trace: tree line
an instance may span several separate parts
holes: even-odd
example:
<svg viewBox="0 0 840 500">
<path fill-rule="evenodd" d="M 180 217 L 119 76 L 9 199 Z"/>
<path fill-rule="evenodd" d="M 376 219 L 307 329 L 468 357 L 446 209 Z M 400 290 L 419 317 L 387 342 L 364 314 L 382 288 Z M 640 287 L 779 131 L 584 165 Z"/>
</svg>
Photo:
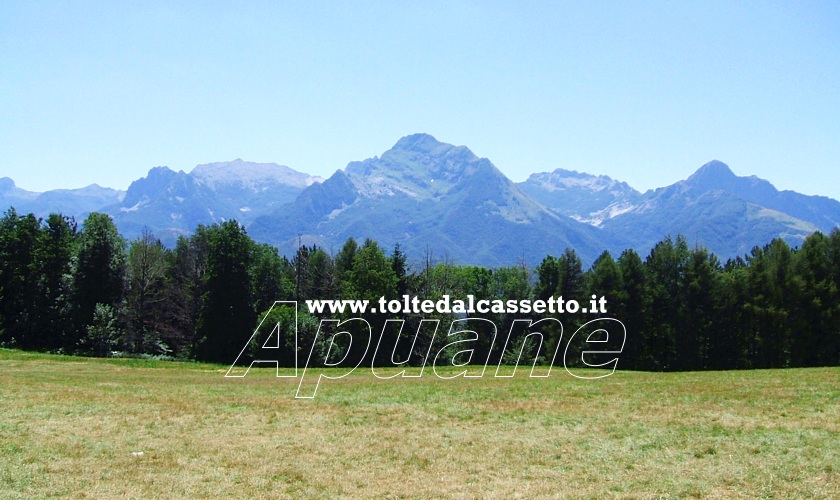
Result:
<svg viewBox="0 0 840 500">
<path fill-rule="evenodd" d="M 335 254 L 317 246 L 301 246 L 291 259 L 281 256 L 275 247 L 254 242 L 236 220 L 197 228 L 192 235 L 179 237 L 174 248 L 167 248 L 149 232 L 127 243 L 107 214 L 91 213 L 79 227 L 73 218 L 54 213 L 42 220 L 31 214 L 21 215 L 11 208 L 0 218 L 0 345 L 24 349 L 101 356 L 149 356 L 231 363 L 252 339 L 241 362 L 263 345 L 270 330 L 251 338 L 257 324 L 283 324 L 281 363 L 292 366 L 297 353 L 310 350 L 323 357 L 331 347 L 315 336 L 320 320 L 301 307 L 296 315 L 300 343 L 295 344 L 290 312 L 270 307 L 276 301 L 319 299 L 399 299 L 406 294 L 436 301 L 443 296 L 534 300 L 560 296 L 586 303 L 593 294 L 608 299 L 607 317 L 617 318 L 626 325 L 627 337 L 617 368 L 659 371 L 762 368 L 840 365 L 840 230 L 810 235 L 798 249 L 778 239 L 724 263 L 703 247 L 690 248 L 683 236 L 664 238 L 644 258 L 630 249 L 615 258 L 606 251 L 586 270 L 573 248 L 545 258 L 533 268 L 524 263 L 491 269 L 435 259 L 430 250 L 412 266 L 398 245 L 386 252 L 376 241 L 348 239 Z M 387 347 L 365 362 L 384 364 L 391 351 L 410 362 L 446 346 L 445 335 L 424 329 L 421 320 L 438 319 L 447 326 L 453 315 L 393 315 L 380 311 L 362 315 Z M 544 345 L 526 339 L 528 331 L 515 332 L 509 345 L 525 345 L 522 362 L 550 363 L 550 354 L 593 314 L 560 314 L 564 332 L 547 329 Z M 489 336 L 478 336 L 473 359 L 515 363 L 520 351 L 504 349 Z M 516 319 L 540 319 L 519 313 L 482 313 L 505 335 Z M 387 319 L 404 319 L 404 334 L 418 332 L 417 342 L 398 342 L 400 331 L 386 324 Z M 443 350 L 455 364 L 460 352 Z"/>
</svg>

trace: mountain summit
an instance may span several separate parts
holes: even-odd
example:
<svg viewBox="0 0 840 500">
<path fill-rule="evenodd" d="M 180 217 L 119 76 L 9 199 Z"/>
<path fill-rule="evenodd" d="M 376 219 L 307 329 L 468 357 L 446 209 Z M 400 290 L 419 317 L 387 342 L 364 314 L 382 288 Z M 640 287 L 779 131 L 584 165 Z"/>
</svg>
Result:
<svg viewBox="0 0 840 500">
<path fill-rule="evenodd" d="M 286 166 L 273 163 L 261 163 L 247 162 L 238 158 L 232 161 L 220 162 L 198 165 L 189 174 L 198 181 L 213 189 L 225 188 L 233 186 L 254 191 L 260 191 L 270 189 L 278 185 L 288 186 L 302 189 L 324 179 L 299 172 Z"/>
<path fill-rule="evenodd" d="M 466 177 L 474 174 L 480 170 L 494 170 L 497 175 L 503 176 L 488 160 L 479 158 L 465 146 L 455 146 L 440 142 L 429 134 L 414 134 L 401 139 L 391 148 L 380 156 L 348 164 L 345 171 L 363 195 L 369 196 L 388 195 L 400 192 L 416 199 L 434 199 L 442 196 Z"/>
<path fill-rule="evenodd" d="M 0 205 L 4 211 L 7 207 L 14 207 L 18 213 L 33 213 L 40 217 L 45 217 L 52 212 L 62 213 L 67 215 L 82 216 L 90 212 L 120 201 L 126 192 L 98 186 L 94 184 L 76 189 L 57 189 L 41 193 L 28 191 L 16 186 L 15 182 L 9 177 L 2 177 L 0 181 Z"/>
<path fill-rule="evenodd" d="M 598 227 L 603 221 L 631 208 L 642 195 L 626 183 L 617 181 L 605 175 L 597 176 L 559 168 L 551 172 L 532 174 L 527 180 L 519 184 L 521 189 L 536 200 L 557 213 Z"/>
<path fill-rule="evenodd" d="M 2 177 L 0 180 L 0 193 L 6 194 L 12 192 L 16 189 L 16 184 L 11 178 L 7 177 Z"/>
<path fill-rule="evenodd" d="M 666 236 L 682 234 L 693 244 L 705 246 L 723 258 L 747 254 L 755 245 L 762 245 L 779 236 L 794 246 L 799 245 L 806 236 L 817 230 L 828 232 L 840 225 L 840 202 L 823 197 L 807 196 L 787 191 L 780 192 L 769 182 L 755 176 L 739 177 L 723 162 L 712 160 L 702 166 L 686 180 L 642 194 L 626 185 L 605 176 L 597 176 L 561 169 L 550 172 L 533 174 L 520 185 L 524 191 L 555 212 L 598 227 L 614 242 L 620 242 L 619 247 L 604 247 L 614 252 L 621 251 L 623 246 L 645 253 Z"/>
<path fill-rule="evenodd" d="M 748 190 L 752 189 L 756 189 L 756 181 L 762 181 L 756 177 L 739 177 L 733 173 L 727 164 L 717 160 L 713 160 L 699 168 L 684 181 L 681 184 L 686 188 L 698 192 L 702 192 L 714 190 L 731 191 L 738 191 L 744 188 Z"/>
<path fill-rule="evenodd" d="M 192 233 L 198 225 L 233 219 L 241 221 L 256 240 L 277 245 L 285 255 L 293 255 L 299 241 L 335 251 L 349 237 L 375 239 L 386 248 L 398 243 L 415 260 L 430 250 L 435 258 L 489 266 L 510 265 L 522 260 L 535 265 L 547 254 L 559 255 L 566 247 L 574 248 L 586 263 L 590 263 L 605 249 L 616 255 L 628 247 L 645 254 L 667 235 L 683 234 L 691 244 L 705 246 L 723 259 L 748 253 L 754 247 L 779 237 L 796 247 L 813 231 L 828 232 L 840 226 L 840 202 L 829 198 L 778 190 L 769 182 L 755 176 L 739 177 L 724 163 L 713 159 L 686 179 L 642 194 L 620 180 L 560 168 L 531 175 L 525 182 L 514 184 L 487 159 L 479 157 L 468 148 L 445 143 L 428 134 L 414 134 L 403 137 L 379 156 L 352 162 L 325 180 L 277 164 L 248 162 L 241 159 L 198 165 L 189 173 L 156 166 L 124 192 L 92 185 L 85 188 L 34 193 L 20 188 L 8 177 L 0 178 L 0 204 L 43 217 L 54 211 L 81 218 L 93 210 L 110 213 L 122 234 L 133 240 L 146 226 L 167 245 L 173 246 L 178 236 Z"/>
<path fill-rule="evenodd" d="M 137 237 L 144 227 L 148 227 L 168 245 L 173 245 L 179 235 L 188 235 L 200 224 L 206 225 L 233 219 L 247 223 L 259 216 L 270 213 L 281 205 L 295 199 L 303 189 L 323 180 L 281 165 L 270 163 L 256 163 L 237 160 L 198 165 L 190 173 L 176 172 L 166 167 L 153 167 L 146 176 L 133 182 L 121 202 L 103 209 L 112 216 L 123 234 L 129 238 Z"/>
<path fill-rule="evenodd" d="M 402 138 L 394 145 L 390 151 L 411 151 L 423 154 L 431 154 L 442 149 L 448 150 L 453 148 L 453 146 L 439 141 L 431 135 L 426 133 L 416 133 Z M 463 145 L 462 148 L 466 149 Z"/>
<path fill-rule="evenodd" d="M 717 160 L 712 160 L 702 166 L 686 180 L 689 182 L 718 181 L 726 181 L 737 178 L 737 177 L 726 164 Z"/>
<path fill-rule="evenodd" d="M 594 228 L 551 212 L 523 192 L 485 158 L 480 158 L 467 148 L 440 142 L 428 134 L 415 134 L 403 138 L 380 156 L 349 164 L 322 184 L 305 189 L 295 202 L 281 208 L 273 215 L 258 218 L 249 229 L 256 238 L 273 243 L 288 251 L 296 245 L 299 235 L 304 241 L 335 249 L 349 237 L 361 238 L 370 237 L 385 245 L 399 244 L 411 255 L 419 256 L 428 249 L 438 256 L 445 256 L 460 261 L 486 265 L 509 265 L 521 257 L 534 264 L 548 253 L 557 253 L 567 247 L 574 247 L 588 260 L 594 260 L 601 249 Z"/>
<path fill-rule="evenodd" d="M 607 231 L 634 234 L 636 248 L 649 249 L 665 235 L 684 234 L 692 243 L 705 246 L 723 258 L 747 254 L 755 245 L 762 245 L 777 237 L 782 237 L 794 246 L 798 245 L 810 234 L 819 230 L 828 232 L 840 224 L 840 202 L 826 198 L 807 196 L 791 192 L 780 192 L 769 182 L 755 176 L 741 177 L 734 174 L 727 165 L 719 161 L 711 161 L 702 166 L 686 180 L 645 193 L 634 207 L 604 222 L 602 226 Z"/>
</svg>

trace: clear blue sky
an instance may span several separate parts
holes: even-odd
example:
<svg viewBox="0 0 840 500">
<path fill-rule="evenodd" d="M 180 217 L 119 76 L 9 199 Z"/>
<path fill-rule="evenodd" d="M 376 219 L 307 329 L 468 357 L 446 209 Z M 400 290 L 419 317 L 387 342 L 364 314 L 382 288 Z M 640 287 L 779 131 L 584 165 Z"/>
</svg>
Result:
<svg viewBox="0 0 840 500">
<path fill-rule="evenodd" d="M 122 189 L 156 165 L 189 171 L 198 163 L 236 159 L 282 163 L 301 171 L 326 176 L 350 162 L 381 154 L 405 134 L 427 132 L 446 142 L 466 145 L 518 182 L 531 173 L 560 167 L 613 176 L 643 190 L 676 182 L 712 158 L 726 162 L 738 175 L 758 175 L 785 189 L 840 198 L 840 2 L 457 2 L 166 1 L 104 2 L 0 1 L 0 176 L 10 176 L 23 188 L 38 191 L 93 183 Z"/>
</svg>

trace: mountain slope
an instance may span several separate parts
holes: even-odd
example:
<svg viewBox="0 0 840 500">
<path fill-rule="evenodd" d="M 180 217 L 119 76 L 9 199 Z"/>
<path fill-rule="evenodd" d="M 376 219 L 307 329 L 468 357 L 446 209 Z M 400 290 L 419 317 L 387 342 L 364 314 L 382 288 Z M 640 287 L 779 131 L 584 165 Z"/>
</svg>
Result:
<svg viewBox="0 0 840 500">
<path fill-rule="evenodd" d="M 552 172 L 534 173 L 526 181 L 517 184 L 523 191 L 556 213 L 598 226 L 605 220 L 631 208 L 640 200 L 641 194 L 626 183 L 614 180 L 607 176 L 597 176 L 558 168 Z"/>
<path fill-rule="evenodd" d="M 601 226 L 608 233 L 633 235 L 633 248 L 646 252 L 666 235 L 684 234 L 691 243 L 707 247 L 723 259 L 746 254 L 756 245 L 762 245 L 777 237 L 781 237 L 793 245 L 799 245 L 806 236 L 818 230 L 828 232 L 835 228 L 840 220 L 840 202 L 823 197 L 807 196 L 790 192 L 780 192 L 767 181 L 754 177 L 737 177 L 723 162 L 713 161 L 703 166 L 686 180 L 645 193 L 631 209 L 603 221 Z"/>
<path fill-rule="evenodd" d="M 403 138 L 381 156 L 349 164 L 344 171 L 339 171 L 322 184 L 309 187 L 292 203 L 283 207 L 273 215 L 257 218 L 248 230 L 255 238 L 278 245 L 286 252 L 293 251 L 299 235 L 304 243 L 316 243 L 335 250 L 349 237 L 362 238 L 371 237 L 386 247 L 399 243 L 410 256 L 419 257 L 428 249 L 439 258 L 491 266 L 515 264 L 521 258 L 534 265 L 548 253 L 558 254 L 568 247 L 573 247 L 590 263 L 603 248 L 598 229 L 552 213 L 524 193 L 488 160 L 476 157 L 468 148 L 441 143 L 428 134 L 416 134 Z"/>
<path fill-rule="evenodd" d="M 53 212 L 82 218 L 88 213 L 108 205 L 120 202 L 125 197 L 125 192 L 103 187 L 93 184 L 83 188 L 73 189 L 59 189 L 40 193 L 27 191 L 16 186 L 13 180 L 4 176 L 0 181 L 0 206 L 4 210 L 13 206 L 18 213 L 33 213 L 37 216 L 44 218 Z"/>
<path fill-rule="evenodd" d="M 707 163 L 684 182 L 697 191 L 721 190 L 736 196 L 748 202 L 773 210 L 785 213 L 795 218 L 812 223 L 824 231 L 829 231 L 840 224 L 840 202 L 824 196 L 810 196 L 790 191 L 779 191 L 769 182 L 756 176 L 738 177 L 723 163 L 715 160 Z"/>
<path fill-rule="evenodd" d="M 270 163 L 253 163 L 238 159 L 228 162 L 221 162 L 199 165 L 188 174 L 199 183 L 214 192 L 219 202 L 244 214 L 251 212 L 269 213 L 275 208 L 292 200 L 306 187 L 324 179 L 299 172 L 286 166 Z"/>
<path fill-rule="evenodd" d="M 233 161 L 199 165 L 188 174 L 181 171 L 175 172 L 166 167 L 157 167 L 150 170 L 147 176 L 132 183 L 121 203 L 105 207 L 104 211 L 112 215 L 120 231 L 129 239 L 137 237 L 145 227 L 149 229 L 166 244 L 173 245 L 179 235 L 189 235 L 200 224 L 206 225 L 232 219 L 246 223 L 261 215 L 270 213 L 277 207 L 294 199 L 306 186 L 319 182 L 320 178 L 307 175 L 281 165 L 245 162 L 238 159 Z"/>
<path fill-rule="evenodd" d="M 188 235 L 200 224 L 210 224 L 223 220 L 224 214 L 217 215 L 216 210 L 222 211 L 212 190 L 196 182 L 194 178 L 182 171 L 175 172 L 166 167 L 154 167 L 145 177 L 132 182 L 122 203 L 105 208 L 105 212 L 111 215 L 120 231 L 126 238 L 133 239 L 140 235 L 143 229 L 147 228 L 168 245 L 172 245 L 179 235 Z"/>
<path fill-rule="evenodd" d="M 287 255 L 293 254 L 299 242 L 337 250 L 348 237 L 374 239 L 387 248 L 399 242 L 411 258 L 418 259 L 429 249 L 437 259 L 492 266 L 513 264 L 524 258 L 528 264 L 536 264 L 547 254 L 558 254 L 568 247 L 575 248 L 588 264 L 605 248 L 615 255 L 630 247 L 644 255 L 667 235 L 684 234 L 692 245 L 706 246 L 723 259 L 748 253 L 752 248 L 779 236 L 795 246 L 814 231 L 828 232 L 840 226 L 840 202 L 829 198 L 777 190 L 770 182 L 756 177 L 738 177 L 721 161 L 708 162 L 686 180 L 641 194 L 625 183 L 610 178 L 561 169 L 532 175 L 524 182 L 514 185 L 488 159 L 476 157 L 468 148 L 443 143 L 424 133 L 404 137 L 381 156 L 351 163 L 325 181 L 278 164 L 245 162 L 239 159 L 196 166 L 190 173 L 157 166 L 123 192 L 93 185 L 84 188 L 37 193 L 18 188 L 12 179 L 0 177 L 0 206 L 44 217 L 53 211 L 82 218 L 92 211 L 111 213 L 121 233 L 129 239 L 137 238 L 145 226 L 171 247 L 179 235 L 191 234 L 198 225 L 236 219 L 246 224 L 255 240 L 275 244 Z"/>
</svg>

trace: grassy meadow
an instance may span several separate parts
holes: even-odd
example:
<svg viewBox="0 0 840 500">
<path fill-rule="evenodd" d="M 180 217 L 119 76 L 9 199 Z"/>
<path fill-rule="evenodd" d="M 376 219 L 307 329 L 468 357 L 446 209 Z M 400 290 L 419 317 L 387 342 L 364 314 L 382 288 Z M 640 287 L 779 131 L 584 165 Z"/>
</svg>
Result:
<svg viewBox="0 0 840 500">
<path fill-rule="evenodd" d="M 0 498 L 66 497 L 83 498 L 323 497 L 471 498 L 475 497 L 666 498 L 836 498 L 840 497 L 840 368 L 680 373 L 619 372 L 600 380 L 577 380 L 559 368 L 548 379 L 530 379 L 521 370 L 514 379 L 494 379 L 491 372 L 482 379 L 438 379 L 429 368 L 421 379 L 376 380 L 369 369 L 359 369 L 342 380 L 323 380 L 314 400 L 294 399 L 297 380 L 275 378 L 273 369 L 252 370 L 245 379 L 224 378 L 227 367 L 194 363 L 78 358 L 0 350 Z"/>
</svg>

